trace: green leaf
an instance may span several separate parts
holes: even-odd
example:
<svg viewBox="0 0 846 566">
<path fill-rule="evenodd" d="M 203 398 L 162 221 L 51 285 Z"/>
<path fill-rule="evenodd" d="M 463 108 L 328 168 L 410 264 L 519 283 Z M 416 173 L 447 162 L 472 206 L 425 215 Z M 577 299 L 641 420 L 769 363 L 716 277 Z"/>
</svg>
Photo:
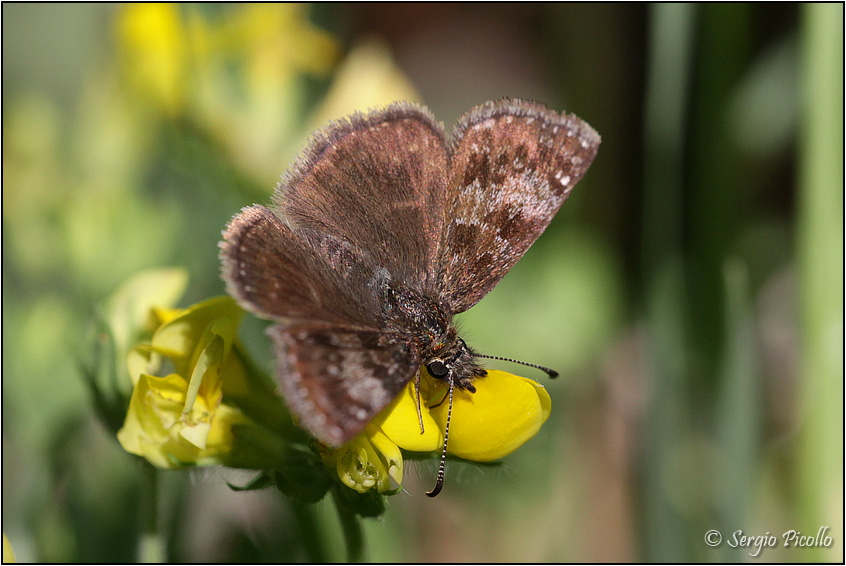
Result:
<svg viewBox="0 0 846 566">
<path fill-rule="evenodd" d="M 247 491 L 262 490 L 274 486 L 274 480 L 268 473 L 262 472 L 262 473 L 245 485 L 243 486 L 236 486 L 226 481 L 227 485 L 232 491 Z"/>
<path fill-rule="evenodd" d="M 323 498 L 330 485 L 330 481 L 324 465 L 312 457 L 286 457 L 286 465 L 275 471 L 274 476 L 277 488 L 284 494 L 308 503 L 316 503 Z"/>
<path fill-rule="evenodd" d="M 364 493 L 360 493 L 343 485 L 336 485 L 336 500 L 338 504 L 343 510 L 362 517 L 371 517 L 373 518 L 381 516 L 386 510 L 386 504 L 384 495 L 379 493 L 375 490 L 371 490 Z"/>
</svg>

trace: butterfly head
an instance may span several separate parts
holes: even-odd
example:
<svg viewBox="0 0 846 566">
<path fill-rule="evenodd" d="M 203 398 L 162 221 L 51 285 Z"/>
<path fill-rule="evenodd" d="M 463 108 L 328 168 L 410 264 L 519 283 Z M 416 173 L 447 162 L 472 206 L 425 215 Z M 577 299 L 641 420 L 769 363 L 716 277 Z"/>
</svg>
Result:
<svg viewBox="0 0 846 566">
<path fill-rule="evenodd" d="M 425 363 L 426 370 L 433 378 L 454 384 L 458 388 L 474 393 L 476 390 L 472 383 L 474 380 L 486 376 L 486 371 L 475 360 L 477 354 L 457 335 L 454 327 L 450 326 L 443 341 L 439 341 L 435 353 L 431 356 L 426 358 Z"/>
</svg>

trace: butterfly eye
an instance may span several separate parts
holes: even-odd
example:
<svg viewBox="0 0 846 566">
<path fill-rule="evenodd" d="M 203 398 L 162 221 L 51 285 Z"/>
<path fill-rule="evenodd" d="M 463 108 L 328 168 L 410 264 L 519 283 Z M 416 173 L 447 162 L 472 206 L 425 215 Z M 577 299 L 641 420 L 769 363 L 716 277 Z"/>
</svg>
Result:
<svg viewBox="0 0 846 566">
<path fill-rule="evenodd" d="M 435 360 L 428 364 L 427 364 L 426 368 L 430 375 L 437 378 L 441 378 L 447 375 L 449 371 L 446 365 L 442 361 L 438 360 Z"/>
</svg>

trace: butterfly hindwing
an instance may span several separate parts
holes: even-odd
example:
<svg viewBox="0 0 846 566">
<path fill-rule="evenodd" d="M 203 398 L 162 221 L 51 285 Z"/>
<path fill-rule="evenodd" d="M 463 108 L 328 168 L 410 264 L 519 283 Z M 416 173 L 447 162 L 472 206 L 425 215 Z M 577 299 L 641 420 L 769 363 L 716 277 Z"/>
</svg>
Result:
<svg viewBox="0 0 846 566">
<path fill-rule="evenodd" d="M 437 262 L 439 297 L 455 313 L 463 312 L 475 304 L 494 287 L 545 229 L 594 159 L 600 140 L 599 135 L 587 124 L 575 116 L 556 113 L 539 104 L 514 100 L 504 100 L 475 107 L 461 118 L 453 131 L 451 149 L 452 157 L 444 226 L 441 237 Z"/>
<path fill-rule="evenodd" d="M 372 327 L 379 326 L 379 309 L 374 291 L 380 272 L 366 254 L 330 234 L 322 234 L 306 229 L 294 231 L 268 208 L 257 205 L 245 209 L 231 221 L 224 232 L 224 239 L 221 243 L 222 275 L 230 294 L 244 306 L 261 317 L 279 320 L 304 320 Z"/>
<path fill-rule="evenodd" d="M 316 324 L 300 324 L 291 326 L 276 325 L 267 330 L 274 343 L 280 388 L 290 408 L 300 419 L 302 424 L 318 438 L 329 445 L 338 446 L 350 440 L 398 394 L 413 376 L 420 364 L 417 354 L 401 336 L 374 331 Z"/>
</svg>

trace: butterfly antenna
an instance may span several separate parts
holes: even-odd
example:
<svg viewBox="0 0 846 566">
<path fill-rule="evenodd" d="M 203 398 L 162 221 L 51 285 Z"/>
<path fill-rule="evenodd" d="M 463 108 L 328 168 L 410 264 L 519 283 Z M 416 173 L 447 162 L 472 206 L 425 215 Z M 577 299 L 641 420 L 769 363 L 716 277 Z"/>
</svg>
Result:
<svg viewBox="0 0 846 566">
<path fill-rule="evenodd" d="M 452 409 L 453 391 L 454 382 L 451 378 L 449 381 L 449 402 L 447 418 L 445 430 L 445 436 L 443 448 L 436 484 L 432 491 L 426 493 L 427 496 L 434 497 L 438 495 L 441 491 L 444 483 L 445 467 L 449 429 Z"/>
<path fill-rule="evenodd" d="M 558 372 L 550 368 L 543 366 L 535 364 L 524 362 L 518 360 L 507 358 L 480 354 L 476 354 L 476 357 L 498 360 L 510 362 L 520 364 L 526 366 L 535 368 L 544 371 L 551 378 L 555 378 L 559 376 Z"/>
</svg>

